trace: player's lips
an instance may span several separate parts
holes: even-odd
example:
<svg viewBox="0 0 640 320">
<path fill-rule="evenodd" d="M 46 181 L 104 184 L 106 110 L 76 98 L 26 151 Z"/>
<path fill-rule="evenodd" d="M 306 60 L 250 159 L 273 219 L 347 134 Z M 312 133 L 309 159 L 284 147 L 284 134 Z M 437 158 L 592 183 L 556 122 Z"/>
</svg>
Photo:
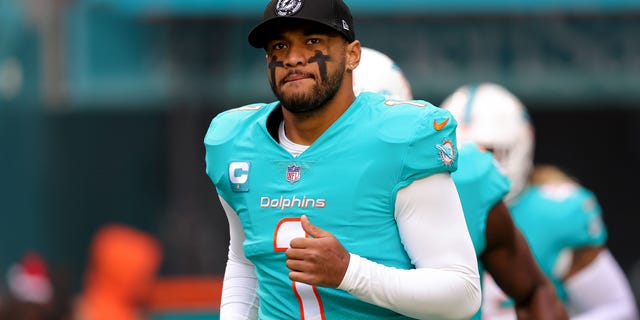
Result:
<svg viewBox="0 0 640 320">
<path fill-rule="evenodd" d="M 298 81 L 306 79 L 311 79 L 314 77 L 313 76 L 309 74 L 306 74 L 295 72 L 288 75 L 283 78 L 282 83 L 282 84 L 286 84 L 286 83 Z"/>
</svg>

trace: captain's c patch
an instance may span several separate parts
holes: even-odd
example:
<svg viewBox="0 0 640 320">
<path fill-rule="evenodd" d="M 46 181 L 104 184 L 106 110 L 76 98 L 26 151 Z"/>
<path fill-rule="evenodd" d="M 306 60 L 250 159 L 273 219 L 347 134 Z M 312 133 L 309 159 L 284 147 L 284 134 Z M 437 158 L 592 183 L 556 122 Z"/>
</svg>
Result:
<svg viewBox="0 0 640 320">
<path fill-rule="evenodd" d="M 245 161 L 240 161 L 236 162 L 229 162 L 228 173 L 231 189 L 235 192 L 248 192 L 249 190 L 248 178 L 249 178 L 250 163 Z"/>
</svg>

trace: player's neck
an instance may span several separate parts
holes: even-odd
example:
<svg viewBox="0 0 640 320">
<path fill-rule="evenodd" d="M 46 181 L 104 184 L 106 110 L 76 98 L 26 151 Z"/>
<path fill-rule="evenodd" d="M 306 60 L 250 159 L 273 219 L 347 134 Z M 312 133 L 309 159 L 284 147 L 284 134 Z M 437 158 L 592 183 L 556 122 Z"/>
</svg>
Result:
<svg viewBox="0 0 640 320">
<path fill-rule="evenodd" d="M 284 108 L 282 108 L 285 127 L 285 133 L 288 139 L 296 144 L 305 145 L 310 145 L 322 135 L 351 105 L 355 99 L 352 87 L 347 87 L 343 86 L 332 100 L 330 100 L 327 104 L 309 113 L 296 114 L 290 112 Z"/>
</svg>

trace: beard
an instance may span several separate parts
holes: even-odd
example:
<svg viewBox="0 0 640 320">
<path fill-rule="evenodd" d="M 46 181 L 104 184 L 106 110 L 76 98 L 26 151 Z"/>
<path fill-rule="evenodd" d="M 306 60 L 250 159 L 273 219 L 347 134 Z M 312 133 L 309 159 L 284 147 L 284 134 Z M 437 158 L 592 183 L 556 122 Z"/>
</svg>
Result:
<svg viewBox="0 0 640 320">
<path fill-rule="evenodd" d="M 292 113 L 300 114 L 301 113 L 307 113 L 318 110 L 324 106 L 328 102 L 333 99 L 341 86 L 344 76 L 343 70 L 345 69 L 346 61 L 343 59 L 337 68 L 327 74 L 326 78 L 321 78 L 313 86 L 310 90 L 304 91 L 299 91 L 291 93 L 283 93 L 273 81 L 270 81 L 271 88 L 274 94 L 280 102 L 282 106 Z M 315 76 L 312 78 L 318 80 Z"/>
</svg>

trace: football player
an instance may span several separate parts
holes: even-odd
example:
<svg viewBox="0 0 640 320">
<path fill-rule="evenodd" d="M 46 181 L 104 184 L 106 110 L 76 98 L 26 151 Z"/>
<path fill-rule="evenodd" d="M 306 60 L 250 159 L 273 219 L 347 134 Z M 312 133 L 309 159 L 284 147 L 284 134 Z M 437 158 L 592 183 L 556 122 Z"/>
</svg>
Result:
<svg viewBox="0 0 640 320">
<path fill-rule="evenodd" d="M 460 141 L 472 141 L 492 152 L 505 169 L 513 187 L 506 198 L 514 221 L 522 231 L 540 267 L 552 281 L 559 297 L 566 305 L 572 319 L 638 319 L 636 306 L 630 287 L 622 270 L 606 246 L 607 232 L 601 216 L 601 209 L 594 194 L 553 166 L 533 167 L 534 130 L 524 105 L 519 99 L 503 87 L 492 83 L 483 83 L 476 85 L 466 85 L 459 88 L 444 101 L 441 107 L 450 111 L 459 122 L 458 137 Z M 485 284 L 483 311 L 489 320 L 499 317 L 515 318 L 511 304 L 494 286 L 491 278 L 486 277 Z"/>
<path fill-rule="evenodd" d="M 220 319 L 229 319 L 465 319 L 474 314 L 481 304 L 480 281 L 472 242 L 465 225 L 461 204 L 450 173 L 457 167 L 455 136 L 456 122 L 447 111 L 420 100 L 392 103 L 376 93 L 354 94 L 351 74 L 360 61 L 360 43 L 355 37 L 353 19 L 347 6 L 342 0 L 272 0 L 266 5 L 263 21 L 249 33 L 249 44 L 266 52 L 265 69 L 268 81 L 277 100 L 223 111 L 213 119 L 205 137 L 207 173 L 215 186 L 230 225 L 230 244 L 223 284 Z"/>
</svg>

